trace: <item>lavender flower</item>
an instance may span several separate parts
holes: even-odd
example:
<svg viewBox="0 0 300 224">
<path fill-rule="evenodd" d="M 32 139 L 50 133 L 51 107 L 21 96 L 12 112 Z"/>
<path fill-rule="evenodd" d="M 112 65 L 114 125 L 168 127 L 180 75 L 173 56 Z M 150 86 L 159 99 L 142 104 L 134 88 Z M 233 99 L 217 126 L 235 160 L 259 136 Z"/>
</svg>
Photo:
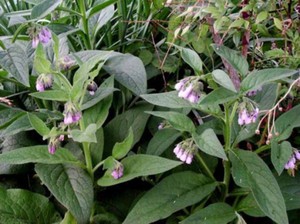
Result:
<svg viewBox="0 0 300 224">
<path fill-rule="evenodd" d="M 122 164 L 118 162 L 118 163 L 114 169 L 113 170 L 111 174 L 114 179 L 118 179 L 122 177 L 123 176 L 124 168 Z"/>
<path fill-rule="evenodd" d="M 61 70 L 65 71 L 70 69 L 75 63 L 75 61 L 71 59 L 67 54 L 66 56 L 65 56 L 61 59 L 59 61 L 59 65 Z"/>
<path fill-rule="evenodd" d="M 46 44 L 52 39 L 52 35 L 50 30 L 46 27 L 42 27 L 38 35 L 39 40 L 42 44 Z"/>
<path fill-rule="evenodd" d="M 46 90 L 47 89 L 51 88 L 53 84 L 53 78 L 51 74 L 42 74 L 37 78 L 36 83 L 36 87 L 37 91 L 42 92 Z"/>
<path fill-rule="evenodd" d="M 93 96 L 97 90 L 98 89 L 98 85 L 93 81 L 92 81 L 88 84 L 87 88 L 87 92 L 88 90 L 89 94 Z"/>
<path fill-rule="evenodd" d="M 285 169 L 289 170 L 293 170 L 297 167 L 296 166 L 297 161 L 300 161 L 300 152 L 297 150 L 296 149 L 293 153 L 293 154 L 288 161 L 284 166 Z"/>
<path fill-rule="evenodd" d="M 81 118 L 82 117 L 81 113 L 75 106 L 72 102 L 68 102 L 65 104 L 64 115 L 64 124 L 68 125 L 74 123 L 78 122 Z"/>
<path fill-rule="evenodd" d="M 39 42 L 39 38 L 36 36 L 37 37 L 33 37 L 32 42 L 32 48 L 36 48 L 37 47 Z"/>
<path fill-rule="evenodd" d="M 262 87 L 257 88 L 256 90 L 252 90 L 248 92 L 247 91 L 247 96 L 255 96 L 257 93 L 258 92 L 262 90 Z"/>
<path fill-rule="evenodd" d="M 240 125 L 246 125 L 251 123 L 255 123 L 258 117 L 259 113 L 259 109 L 257 108 L 256 108 L 252 111 L 248 112 L 245 108 L 243 109 L 239 112 L 238 123 Z"/>
<path fill-rule="evenodd" d="M 38 45 L 40 41 L 42 44 L 46 44 L 52 39 L 52 35 L 50 30 L 46 27 L 41 27 L 37 25 L 34 26 L 29 28 L 27 32 L 32 40 L 32 48 L 36 48 Z"/>
<path fill-rule="evenodd" d="M 188 77 L 179 81 L 175 86 L 175 88 L 178 92 L 178 96 L 191 102 L 192 103 L 198 103 L 200 99 L 201 93 L 201 91 L 200 93 L 202 83 L 199 82 L 198 79 Z"/>
<path fill-rule="evenodd" d="M 194 144 L 193 143 L 191 147 L 190 140 L 187 140 L 182 142 L 178 144 L 177 144 L 173 151 L 177 158 L 181 160 L 183 162 L 188 163 L 186 164 L 191 164 L 193 159 L 194 153 L 196 149 Z"/>
<path fill-rule="evenodd" d="M 50 154 L 54 154 L 55 153 L 57 148 L 58 148 L 59 142 L 57 137 L 53 137 L 55 138 L 50 138 L 50 140 L 48 146 L 48 151 Z"/>
</svg>

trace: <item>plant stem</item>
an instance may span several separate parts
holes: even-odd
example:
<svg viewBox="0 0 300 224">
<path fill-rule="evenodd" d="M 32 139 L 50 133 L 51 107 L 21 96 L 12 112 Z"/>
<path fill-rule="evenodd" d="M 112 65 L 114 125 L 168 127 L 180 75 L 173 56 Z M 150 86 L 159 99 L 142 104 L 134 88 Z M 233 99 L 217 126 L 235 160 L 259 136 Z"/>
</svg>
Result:
<svg viewBox="0 0 300 224">
<path fill-rule="evenodd" d="M 258 154 L 262 152 L 270 149 L 272 147 L 269 145 L 264 145 L 262 146 L 256 150 L 255 151 L 256 154 Z"/>
<path fill-rule="evenodd" d="M 82 19 L 82 23 L 85 35 L 84 41 L 87 49 L 92 49 L 90 38 L 89 31 L 88 23 L 88 19 L 86 15 L 86 10 L 85 1 L 83 0 L 78 0 L 78 3 Z"/>
<path fill-rule="evenodd" d="M 92 179 L 93 179 L 93 168 L 90 149 L 90 144 L 87 142 L 83 142 L 82 145 L 83 145 L 83 149 L 86 163 L 86 168 Z M 85 130 L 85 127 L 83 119 L 81 119 L 79 123 L 80 125 L 80 129 L 81 131 Z"/>
<path fill-rule="evenodd" d="M 202 166 L 205 170 L 208 175 L 212 180 L 217 181 L 214 176 L 210 169 L 209 168 L 206 164 L 204 160 L 202 158 L 199 153 L 196 153 L 196 156 L 197 158 L 200 162 Z"/>
</svg>

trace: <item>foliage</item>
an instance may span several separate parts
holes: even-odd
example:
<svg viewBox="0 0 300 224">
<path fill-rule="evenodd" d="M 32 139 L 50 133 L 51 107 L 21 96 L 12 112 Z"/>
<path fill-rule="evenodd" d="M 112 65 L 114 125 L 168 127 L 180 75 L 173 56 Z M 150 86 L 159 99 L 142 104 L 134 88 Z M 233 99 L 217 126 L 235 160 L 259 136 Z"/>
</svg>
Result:
<svg viewBox="0 0 300 224">
<path fill-rule="evenodd" d="M 0 223 L 126 223 L 130 224 L 155 223 L 268 223 L 297 223 L 295 216 L 300 209 L 299 192 L 300 186 L 298 168 L 300 163 L 299 140 L 299 103 L 300 7 L 299 1 L 223 0 L 205 1 L 187 0 L 65 0 L 9 0 L 0 2 L 0 144 Z"/>
</svg>

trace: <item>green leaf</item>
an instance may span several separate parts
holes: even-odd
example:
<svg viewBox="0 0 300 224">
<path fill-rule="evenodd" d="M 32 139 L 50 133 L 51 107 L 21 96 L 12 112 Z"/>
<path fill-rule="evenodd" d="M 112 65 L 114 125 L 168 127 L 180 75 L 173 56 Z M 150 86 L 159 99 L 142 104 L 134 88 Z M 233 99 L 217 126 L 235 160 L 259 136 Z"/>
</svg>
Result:
<svg viewBox="0 0 300 224">
<path fill-rule="evenodd" d="M 277 180 L 282 193 L 286 204 L 287 210 L 291 210 L 298 209 L 300 208 L 300 196 L 299 198 L 300 190 L 300 174 L 299 172 L 295 172 L 295 176 L 294 177 L 290 176 L 285 172 L 281 175 L 276 177 Z"/>
<path fill-rule="evenodd" d="M 257 93 L 253 98 L 253 99 L 257 104 L 258 102 L 258 107 L 261 111 L 264 110 L 268 110 L 272 108 L 276 102 L 278 95 L 278 84 L 274 83 L 270 83 L 263 86 L 262 90 L 257 92 Z"/>
<path fill-rule="evenodd" d="M 123 223 L 124 224 L 130 224 L 135 223 L 144 224 L 153 223 L 161 219 L 166 218 L 172 214 L 191 205 L 195 204 L 199 202 L 215 190 L 216 184 L 209 179 L 203 175 L 188 171 L 173 174 L 165 178 L 148 192 L 144 194 L 131 210 Z"/>
<path fill-rule="evenodd" d="M 7 223 L 20 224 L 29 223 L 44 224 L 53 223 L 57 222 L 61 220 L 59 213 L 55 211 L 53 204 L 49 200 L 49 199 L 39 194 L 31 192 L 26 190 L 18 189 L 11 189 L 7 190 L 0 188 L 0 223 Z"/>
<path fill-rule="evenodd" d="M 73 215 L 68 211 L 67 213 L 66 211 L 64 218 L 59 224 L 77 224 L 77 222 Z"/>
<path fill-rule="evenodd" d="M 120 142 L 124 140 L 128 134 L 130 127 L 132 128 L 134 137 L 134 141 L 133 145 L 135 145 L 139 140 L 144 132 L 146 125 L 148 119 L 150 115 L 145 113 L 144 111 L 152 110 L 153 106 L 151 105 L 142 103 L 124 113 L 117 116 L 108 123 L 104 129 L 105 139 L 105 150 L 111 150 L 116 142 Z M 111 153 L 111 151 L 108 152 Z"/>
<path fill-rule="evenodd" d="M 48 147 L 44 145 L 39 145 L 35 146 L 32 146 L 20 148 L 4 153 L 0 154 L 0 163 L 11 164 L 16 164 L 37 163 L 56 164 L 63 163 L 70 163 L 80 165 L 80 163 L 67 149 L 59 148 L 56 150 L 55 154 L 50 154 L 48 151 Z"/>
<path fill-rule="evenodd" d="M 42 182 L 46 185 L 50 192 L 54 195 L 56 199 L 68 209 L 76 219 L 78 223 L 88 223 L 90 216 L 93 204 L 94 193 L 93 192 L 93 184 L 90 176 L 86 172 L 86 171 L 78 167 L 65 164 L 50 165 L 42 164 L 36 164 L 35 170 Z"/>
<path fill-rule="evenodd" d="M 237 97 L 238 99 L 238 94 L 227 89 L 222 87 L 220 87 L 208 94 L 204 99 L 200 101 L 200 105 L 207 105 L 222 104 L 236 99 Z"/>
<path fill-rule="evenodd" d="M 210 155 L 215 156 L 222 159 L 227 160 L 228 160 L 222 145 L 218 139 L 213 129 L 209 128 L 207 129 L 199 135 L 195 133 L 193 134 L 193 138 L 196 144 L 199 148 L 202 151 Z"/>
<path fill-rule="evenodd" d="M 133 132 L 131 127 L 129 130 L 128 136 L 124 139 L 125 140 L 119 143 L 118 141 L 114 146 L 112 151 L 112 155 L 116 160 L 123 159 L 121 158 L 125 157 L 132 147 L 133 141 L 134 141 L 134 137 Z"/>
<path fill-rule="evenodd" d="M 237 151 L 230 151 L 230 159 L 232 163 L 232 175 L 235 182 L 238 186 L 242 187 L 249 188 L 253 194 L 253 195 L 261 210 L 270 218 L 274 221 L 278 223 L 287 224 L 288 220 L 285 203 L 279 187 L 273 175 L 268 167 L 260 157 L 256 154 L 252 152 L 248 151 L 239 150 Z"/>
<path fill-rule="evenodd" d="M 160 117 L 167 120 L 171 125 L 174 129 L 184 132 L 185 131 L 190 132 L 194 132 L 195 130 L 195 126 L 190 118 L 189 118 L 185 115 L 181 113 L 170 111 L 153 111 L 151 112 L 145 112 L 147 113 L 155 116 Z"/>
<path fill-rule="evenodd" d="M 90 17 L 97 13 L 101 10 L 118 1 L 116 0 L 107 0 L 105 1 L 101 1 L 101 4 L 100 2 L 90 9 L 87 13 L 88 17 Z"/>
<path fill-rule="evenodd" d="M 284 168 L 284 166 L 288 161 L 291 157 L 293 153 L 293 149 L 290 143 L 290 142 L 285 141 L 280 144 L 275 141 L 271 141 L 271 159 L 272 163 L 278 174 L 280 176 Z"/>
<path fill-rule="evenodd" d="M 111 176 L 111 170 L 107 171 L 104 176 L 97 181 L 97 184 L 101 186 L 110 186 L 125 182 L 135 178 L 143 176 L 153 175 L 165 172 L 173 168 L 182 164 L 181 162 L 171 160 L 156 156 L 139 154 L 140 155 L 136 155 L 130 156 L 125 158 L 121 161 L 124 167 L 124 175 L 120 179 L 116 180 Z"/>
<path fill-rule="evenodd" d="M 247 61 L 240 53 L 225 46 L 220 46 L 213 44 L 212 46 L 214 50 L 219 56 L 223 58 L 234 68 L 243 76 L 246 76 L 248 72 L 249 68 L 248 62 Z"/>
<path fill-rule="evenodd" d="M 147 90 L 147 77 L 146 72 L 144 66 L 142 62 L 139 58 L 129 54 L 116 54 L 108 59 L 106 63 L 103 68 L 110 74 L 114 76 L 117 81 L 137 95 L 145 94 Z"/>
<path fill-rule="evenodd" d="M 24 114 L 20 116 L 7 127 L 4 129 L 0 136 L 1 137 L 3 137 L 13 135 L 19 133 L 23 131 L 31 130 L 32 128 L 31 124 L 30 123 L 27 115 L 25 114 Z"/>
<path fill-rule="evenodd" d="M 269 14 L 268 15 L 268 11 L 262 11 L 257 15 L 255 23 L 258 24 L 267 19 Z"/>
<path fill-rule="evenodd" d="M 239 18 L 235 20 L 230 24 L 230 25 L 228 29 L 236 28 L 240 28 L 244 25 L 246 21 L 244 19 L 240 18 Z"/>
<path fill-rule="evenodd" d="M 51 68 L 51 63 L 47 58 L 45 51 L 42 44 L 40 42 L 37 47 L 35 52 L 34 63 L 34 69 L 40 74 L 45 73 L 43 74 L 47 74 L 51 73 L 52 69 Z"/>
<path fill-rule="evenodd" d="M 149 154 L 158 156 L 162 154 L 167 148 L 171 146 L 178 137 L 181 136 L 181 133 L 173 129 L 165 128 L 164 129 L 157 131 L 153 137 L 150 141 L 148 145 L 146 153 Z"/>
<path fill-rule="evenodd" d="M 192 104 L 188 101 L 178 97 L 178 93 L 177 91 L 173 91 L 171 92 L 162 93 L 152 94 L 147 94 L 141 95 L 142 98 L 148 102 L 154 105 L 171 108 L 177 109 L 175 108 L 189 108 L 193 107 Z"/>
<path fill-rule="evenodd" d="M 276 131 L 279 133 L 279 136 L 274 135 L 274 140 L 279 141 L 281 141 L 287 139 L 291 134 L 294 128 L 299 127 L 300 127 L 300 118 L 299 114 L 300 112 L 300 105 L 297 105 L 288 111 L 282 114 L 275 122 Z"/>
<path fill-rule="evenodd" d="M 83 110 L 87 109 L 95 105 L 102 100 L 113 93 L 113 92 L 117 90 L 118 89 L 112 88 L 100 88 L 102 87 L 98 88 L 94 95 L 92 96 L 88 94 L 87 93 L 82 104 L 81 109 Z"/>
<path fill-rule="evenodd" d="M 282 21 L 277 18 L 274 17 L 273 20 L 274 20 L 274 24 L 277 29 L 282 30 L 283 26 Z"/>
<path fill-rule="evenodd" d="M 33 97 L 45 100 L 60 101 L 65 102 L 69 100 L 69 96 L 68 92 L 61 90 L 47 90 L 47 91 L 31 93 L 30 95 Z"/>
<path fill-rule="evenodd" d="M 215 82 L 229 90 L 233 92 L 237 92 L 236 91 L 235 87 L 230 78 L 224 71 L 217 69 L 212 72 L 212 76 Z"/>
<path fill-rule="evenodd" d="M 76 129 L 71 130 L 71 132 L 70 133 L 74 141 L 81 142 L 92 142 L 96 143 L 97 141 L 96 134 L 95 134 L 97 130 L 97 125 L 95 124 L 91 124 L 83 131 Z"/>
<path fill-rule="evenodd" d="M 38 117 L 32 113 L 27 113 L 28 118 L 32 127 L 42 136 L 45 136 L 49 134 L 50 130 L 44 122 Z"/>
<path fill-rule="evenodd" d="M 27 56 L 23 49 L 21 47 L 16 44 L 14 44 L 5 51 L 0 51 L 0 64 L 2 68 L 9 72 L 17 81 L 26 86 L 29 87 L 29 70 Z"/>
<path fill-rule="evenodd" d="M 236 210 L 239 212 L 243 212 L 248 215 L 250 216 L 257 217 L 264 217 L 265 215 L 261 210 L 258 205 L 252 193 L 250 192 L 246 197 L 239 201 L 239 202 L 237 205 Z"/>
<path fill-rule="evenodd" d="M 46 16 L 56 9 L 57 5 L 58 7 L 62 2 L 62 0 L 45 0 L 40 3 L 36 5 L 32 8 L 31 14 L 31 18 L 34 19 L 38 19 L 42 18 Z"/>
<path fill-rule="evenodd" d="M 214 203 L 202 209 L 196 211 L 191 215 L 179 223 L 182 224 L 200 224 L 198 223 L 205 224 L 226 224 L 232 221 L 236 218 L 235 212 L 233 208 L 227 204 L 225 203 Z"/>
<path fill-rule="evenodd" d="M 195 73 L 199 75 L 200 74 L 202 73 L 202 65 L 203 63 L 201 59 L 197 53 L 195 51 L 188 48 L 181 48 L 180 50 L 182 59 L 189 65 L 194 69 Z"/>
<path fill-rule="evenodd" d="M 251 90 L 255 90 L 257 89 L 266 83 L 282 79 L 291 76 L 297 72 L 294 70 L 282 68 L 273 68 L 271 69 L 265 69 L 251 72 L 241 83 L 241 90 L 245 92 L 247 92 Z"/>
</svg>

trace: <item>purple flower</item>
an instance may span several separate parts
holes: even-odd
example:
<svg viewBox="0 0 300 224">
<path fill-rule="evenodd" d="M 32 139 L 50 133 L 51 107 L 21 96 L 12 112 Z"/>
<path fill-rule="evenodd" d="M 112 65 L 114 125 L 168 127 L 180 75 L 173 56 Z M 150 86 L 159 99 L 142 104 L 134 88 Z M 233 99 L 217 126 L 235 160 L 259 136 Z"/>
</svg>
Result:
<svg viewBox="0 0 300 224">
<path fill-rule="evenodd" d="M 111 174 L 113 178 L 117 180 L 118 179 L 122 177 L 123 176 L 124 168 L 122 164 L 118 162 L 117 166 L 115 167 Z"/>
<path fill-rule="evenodd" d="M 75 106 L 72 102 L 68 102 L 65 104 L 64 115 L 64 124 L 68 125 L 74 123 L 78 122 L 81 119 L 82 115 L 81 113 Z"/>
<path fill-rule="evenodd" d="M 60 69 L 65 71 L 70 69 L 75 63 L 75 61 L 71 59 L 67 54 L 66 56 L 64 56 L 61 60 L 60 58 L 59 63 Z"/>
<path fill-rule="evenodd" d="M 255 123 L 258 117 L 259 113 L 259 109 L 257 108 L 254 109 L 254 110 L 250 112 L 245 109 L 241 110 L 239 113 L 238 120 L 238 124 L 241 125 L 246 125 L 251 123 Z"/>
<path fill-rule="evenodd" d="M 93 81 L 92 81 L 88 84 L 87 88 L 87 92 L 88 91 L 90 95 L 94 95 L 98 88 L 98 85 Z"/>
<path fill-rule="evenodd" d="M 257 92 L 261 91 L 262 89 L 262 87 L 257 88 L 256 90 L 252 90 L 246 93 L 248 94 L 245 95 L 249 96 L 253 96 L 257 94 Z"/>
<path fill-rule="evenodd" d="M 64 117 L 64 123 L 67 125 L 73 123 L 73 121 L 72 114 L 70 113 L 66 113 Z"/>
<path fill-rule="evenodd" d="M 175 86 L 175 88 L 178 92 L 178 97 L 180 97 L 187 100 L 192 103 L 198 103 L 200 99 L 201 93 L 200 91 L 201 87 L 201 83 L 196 79 L 194 79 L 189 77 L 179 81 Z"/>
<path fill-rule="evenodd" d="M 297 160 L 300 160 L 300 154 L 298 150 L 297 149 L 294 153 L 295 156 Z"/>
<path fill-rule="evenodd" d="M 164 123 L 160 123 L 158 126 L 158 130 L 162 130 L 164 128 L 165 124 Z"/>
<path fill-rule="evenodd" d="M 36 81 L 36 87 L 37 91 L 42 92 L 46 90 L 47 89 L 51 88 L 53 84 L 53 78 L 51 74 L 43 74 L 39 75 L 39 76 Z"/>
<path fill-rule="evenodd" d="M 65 137 L 63 136 L 65 135 L 60 135 L 58 138 L 59 141 L 62 142 L 63 142 Z"/>
<path fill-rule="evenodd" d="M 36 48 L 37 47 L 39 42 L 39 38 L 36 36 L 37 37 L 33 37 L 32 42 L 32 48 Z"/>
<path fill-rule="evenodd" d="M 55 145 L 50 143 L 48 146 L 48 151 L 50 154 L 54 154 L 56 150 L 56 146 Z"/>
<path fill-rule="evenodd" d="M 52 35 L 50 30 L 46 27 L 42 27 L 42 28 L 39 33 L 38 36 L 40 42 L 44 44 L 46 44 L 52 39 Z"/>
<path fill-rule="evenodd" d="M 51 137 L 48 145 L 48 151 L 50 154 L 54 154 L 59 144 L 59 141 L 57 137 Z"/>
<path fill-rule="evenodd" d="M 191 148 L 190 145 L 191 144 L 186 144 L 185 141 L 181 142 L 182 143 L 177 144 L 173 151 L 177 158 L 181 160 L 183 162 L 188 163 L 186 164 L 191 164 L 193 159 L 195 149 L 194 144 Z"/>
</svg>

